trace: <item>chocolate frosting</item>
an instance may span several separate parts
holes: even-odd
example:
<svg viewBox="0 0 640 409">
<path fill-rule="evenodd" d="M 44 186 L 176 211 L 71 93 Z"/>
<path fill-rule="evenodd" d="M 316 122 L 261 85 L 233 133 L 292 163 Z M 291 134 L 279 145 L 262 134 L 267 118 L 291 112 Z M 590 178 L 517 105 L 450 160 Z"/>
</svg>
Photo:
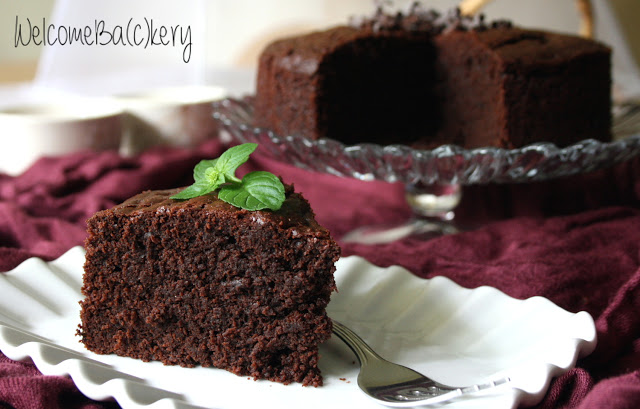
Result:
<svg viewBox="0 0 640 409">
<path fill-rule="evenodd" d="M 253 211 L 244 210 L 229 204 L 217 198 L 217 193 L 212 193 L 186 200 L 177 200 L 169 198 L 183 189 L 182 188 L 150 191 L 146 191 L 130 198 L 111 209 L 102 212 L 112 212 L 117 215 L 130 217 L 143 213 L 174 213 L 192 209 L 200 209 L 204 212 L 214 213 L 220 215 L 224 214 L 230 217 L 246 217 L 260 224 L 273 223 L 285 229 L 295 229 L 300 234 L 314 234 L 329 235 L 327 231 L 315 221 L 314 215 L 307 201 L 299 194 L 295 192 L 293 186 L 285 184 L 286 200 L 278 211 L 265 210 Z"/>
</svg>

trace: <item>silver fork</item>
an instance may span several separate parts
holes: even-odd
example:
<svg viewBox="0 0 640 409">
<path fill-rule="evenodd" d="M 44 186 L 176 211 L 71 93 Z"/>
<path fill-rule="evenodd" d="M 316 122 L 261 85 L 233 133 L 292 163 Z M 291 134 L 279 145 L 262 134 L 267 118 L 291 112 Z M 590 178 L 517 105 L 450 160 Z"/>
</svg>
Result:
<svg viewBox="0 0 640 409">
<path fill-rule="evenodd" d="M 441 384 L 407 367 L 390 362 L 382 358 L 353 331 L 337 321 L 333 319 L 333 333 L 343 340 L 356 355 L 361 367 L 357 380 L 359 386 L 363 392 L 381 404 L 394 407 L 406 407 L 428 405 L 445 402 L 466 395 L 508 384 L 511 380 L 508 376 L 495 381 L 463 387 L 452 387 Z"/>
</svg>

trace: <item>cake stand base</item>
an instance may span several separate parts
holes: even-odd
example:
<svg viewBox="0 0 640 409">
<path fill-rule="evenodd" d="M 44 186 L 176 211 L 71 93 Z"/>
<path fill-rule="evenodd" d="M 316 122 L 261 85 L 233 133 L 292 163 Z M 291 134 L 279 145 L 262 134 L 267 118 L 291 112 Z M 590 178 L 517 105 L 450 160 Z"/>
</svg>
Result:
<svg viewBox="0 0 640 409">
<path fill-rule="evenodd" d="M 462 195 L 461 186 L 456 184 L 452 185 L 433 184 L 429 185 L 421 184 L 408 184 L 406 188 L 405 197 L 413 212 L 413 217 L 404 223 L 392 225 L 388 224 L 365 226 L 361 227 L 346 234 L 341 240 L 346 243 L 373 244 L 384 244 L 411 237 L 420 240 L 426 240 L 443 235 L 459 233 L 460 229 L 454 223 L 455 214 L 453 210 L 460 202 Z"/>
</svg>

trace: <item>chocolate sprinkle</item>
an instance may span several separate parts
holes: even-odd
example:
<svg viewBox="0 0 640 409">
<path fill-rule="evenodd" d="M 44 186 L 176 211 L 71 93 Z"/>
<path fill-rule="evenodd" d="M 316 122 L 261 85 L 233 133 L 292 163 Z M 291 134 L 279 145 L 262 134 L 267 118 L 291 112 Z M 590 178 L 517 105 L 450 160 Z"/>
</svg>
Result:
<svg viewBox="0 0 640 409">
<path fill-rule="evenodd" d="M 443 14 L 433 9 L 428 9 L 418 2 L 414 2 L 406 13 L 399 11 L 394 13 L 386 11 L 384 3 L 378 3 L 376 10 L 372 17 L 359 16 L 350 18 L 349 25 L 356 28 L 370 29 L 374 32 L 391 31 L 399 30 L 417 32 L 425 32 L 435 35 L 452 31 L 482 31 L 492 28 L 507 28 L 513 26 L 509 20 L 497 20 L 487 23 L 484 14 L 478 14 L 474 16 L 464 16 L 457 7 L 449 10 Z"/>
</svg>

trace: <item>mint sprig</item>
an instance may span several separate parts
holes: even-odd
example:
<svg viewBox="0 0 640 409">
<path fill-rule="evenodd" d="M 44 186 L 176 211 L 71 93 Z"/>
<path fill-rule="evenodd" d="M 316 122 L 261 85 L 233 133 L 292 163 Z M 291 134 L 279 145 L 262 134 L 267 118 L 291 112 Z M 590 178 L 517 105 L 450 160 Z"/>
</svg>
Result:
<svg viewBox="0 0 640 409">
<path fill-rule="evenodd" d="M 218 194 L 219 199 L 236 206 L 248 210 L 258 210 L 267 208 L 276 210 L 280 208 L 284 200 L 285 194 L 284 187 L 278 177 L 269 172 L 263 171 L 255 171 L 245 175 L 240 183 L 223 186 Z"/>
<path fill-rule="evenodd" d="M 235 176 L 236 169 L 246 162 L 258 145 L 253 143 L 247 143 L 230 148 L 218 158 L 211 160 L 203 160 L 194 167 L 194 183 L 175 195 L 171 196 L 172 199 L 184 200 L 200 196 L 219 190 L 218 195 L 219 199 L 237 207 L 251 211 L 265 209 L 278 210 L 282 205 L 285 199 L 285 192 L 283 184 L 278 177 L 269 172 L 263 171 L 257 171 L 246 174 L 241 180 Z"/>
</svg>

